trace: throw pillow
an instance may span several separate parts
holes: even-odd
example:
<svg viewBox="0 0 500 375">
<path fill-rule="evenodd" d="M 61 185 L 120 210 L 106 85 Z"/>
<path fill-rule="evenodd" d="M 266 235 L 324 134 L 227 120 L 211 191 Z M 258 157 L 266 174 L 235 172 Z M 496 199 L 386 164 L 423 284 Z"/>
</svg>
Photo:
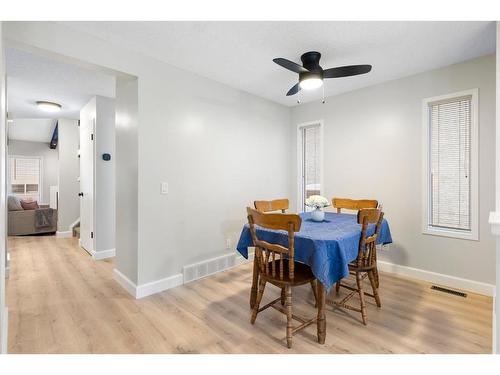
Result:
<svg viewBox="0 0 500 375">
<path fill-rule="evenodd" d="M 29 201 L 21 200 L 21 205 L 24 210 L 32 210 L 39 209 L 39 205 L 38 205 L 37 201 Z"/>
<path fill-rule="evenodd" d="M 23 209 L 20 200 L 17 196 L 9 195 L 8 198 L 8 211 L 22 211 Z"/>
</svg>

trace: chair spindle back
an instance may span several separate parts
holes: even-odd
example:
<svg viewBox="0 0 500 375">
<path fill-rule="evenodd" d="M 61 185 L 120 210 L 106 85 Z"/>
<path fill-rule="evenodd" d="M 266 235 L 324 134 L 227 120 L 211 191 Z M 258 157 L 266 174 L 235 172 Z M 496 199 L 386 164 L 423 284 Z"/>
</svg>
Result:
<svg viewBox="0 0 500 375">
<path fill-rule="evenodd" d="M 284 279 L 286 270 L 288 270 L 288 278 L 293 281 L 294 275 L 294 233 L 299 231 L 301 226 L 301 219 L 299 215 L 293 214 L 266 214 L 247 207 L 248 220 L 253 243 L 255 247 L 255 254 L 258 264 L 260 273 L 264 274 L 270 277 L 275 278 Z M 255 226 L 257 225 L 266 229 L 281 230 L 286 230 L 288 233 L 288 248 L 278 244 L 271 243 L 259 239 Z M 286 267 L 286 262 L 288 262 L 288 267 Z"/>
<path fill-rule="evenodd" d="M 356 261 L 358 267 L 370 267 L 374 265 L 376 254 L 376 242 L 380 232 L 383 220 L 384 213 L 380 209 L 372 208 L 365 209 L 361 209 L 358 213 L 357 218 L 357 223 L 362 225 L 360 241 L 359 240 L 358 256 Z M 368 235 L 368 230 L 369 224 L 375 224 L 374 234 Z"/>
</svg>

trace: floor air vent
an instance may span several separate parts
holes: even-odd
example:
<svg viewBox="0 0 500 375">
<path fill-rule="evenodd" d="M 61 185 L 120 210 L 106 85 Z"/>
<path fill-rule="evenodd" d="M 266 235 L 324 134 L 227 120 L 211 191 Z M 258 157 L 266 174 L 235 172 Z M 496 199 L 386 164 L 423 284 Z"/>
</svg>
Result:
<svg viewBox="0 0 500 375">
<path fill-rule="evenodd" d="M 453 290 L 446 288 L 434 285 L 433 286 L 432 284 L 431 289 L 445 293 L 446 293 L 454 295 L 465 298 L 467 297 L 467 294 L 459 291 Z"/>
</svg>

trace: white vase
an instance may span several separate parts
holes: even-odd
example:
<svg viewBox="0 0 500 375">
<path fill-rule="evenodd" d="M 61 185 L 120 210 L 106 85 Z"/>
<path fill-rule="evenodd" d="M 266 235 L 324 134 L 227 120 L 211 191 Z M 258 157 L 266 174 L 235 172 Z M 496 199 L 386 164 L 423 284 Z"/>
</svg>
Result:
<svg viewBox="0 0 500 375">
<path fill-rule="evenodd" d="M 317 208 L 313 210 L 311 214 L 311 217 L 313 221 L 320 222 L 324 221 L 325 213 L 319 208 Z"/>
</svg>

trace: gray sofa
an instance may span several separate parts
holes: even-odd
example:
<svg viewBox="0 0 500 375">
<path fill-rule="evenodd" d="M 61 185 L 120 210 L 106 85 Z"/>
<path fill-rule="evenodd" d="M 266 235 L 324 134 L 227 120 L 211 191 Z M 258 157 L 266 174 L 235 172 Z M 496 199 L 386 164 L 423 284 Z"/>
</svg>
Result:
<svg viewBox="0 0 500 375">
<path fill-rule="evenodd" d="M 28 235 L 44 233 L 52 233 L 57 231 L 57 210 L 49 208 L 48 205 L 40 205 L 40 208 L 35 210 L 8 210 L 8 236 L 23 235 Z M 44 215 L 45 218 L 49 218 L 48 222 L 41 226 L 39 220 L 37 222 L 37 215 Z M 49 210 L 53 212 L 44 212 Z M 43 211 L 38 213 L 37 211 Z"/>
</svg>

